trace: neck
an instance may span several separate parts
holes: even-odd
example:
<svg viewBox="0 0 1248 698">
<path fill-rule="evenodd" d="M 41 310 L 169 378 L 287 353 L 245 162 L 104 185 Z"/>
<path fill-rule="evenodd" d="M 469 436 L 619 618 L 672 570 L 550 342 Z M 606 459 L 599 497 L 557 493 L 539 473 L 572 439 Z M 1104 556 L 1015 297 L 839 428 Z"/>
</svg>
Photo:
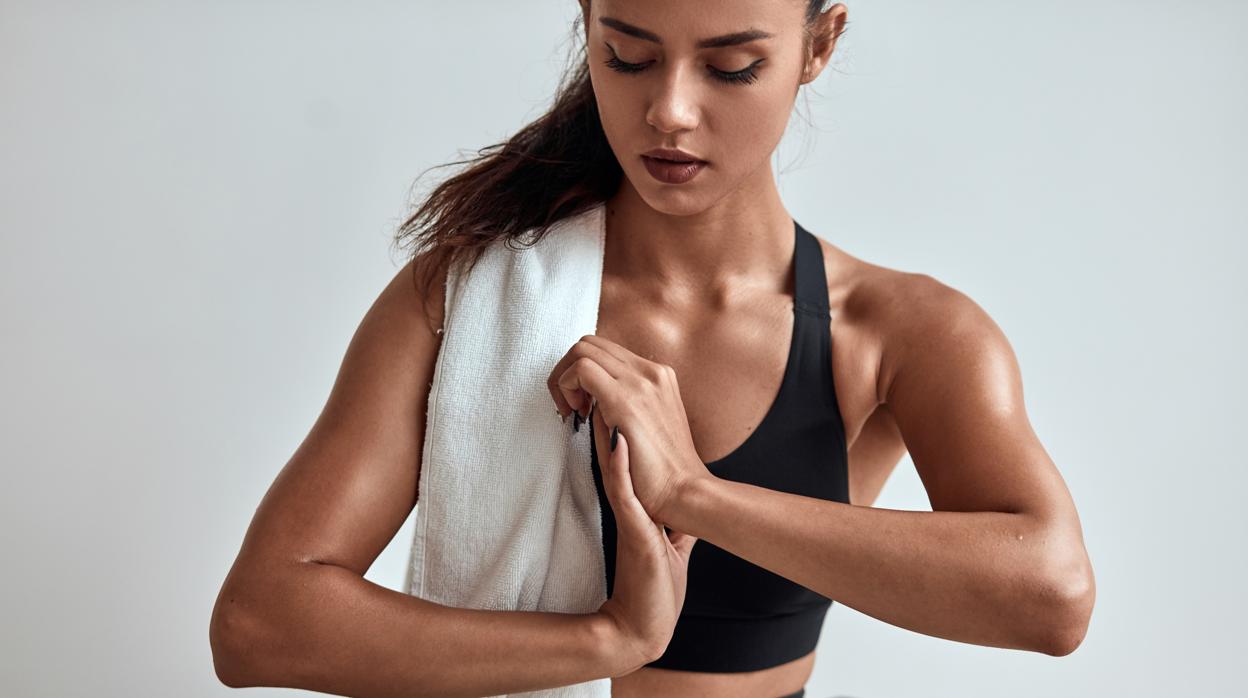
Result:
<svg viewBox="0 0 1248 698">
<path fill-rule="evenodd" d="M 606 241 L 604 274 L 665 295 L 676 294 L 686 301 L 717 303 L 744 286 L 783 287 L 790 266 L 794 237 L 793 219 L 782 204 L 768 169 L 765 185 L 731 193 L 709 208 L 687 214 L 674 210 L 662 211 L 645 201 L 625 177 L 618 191 L 605 204 Z"/>
</svg>

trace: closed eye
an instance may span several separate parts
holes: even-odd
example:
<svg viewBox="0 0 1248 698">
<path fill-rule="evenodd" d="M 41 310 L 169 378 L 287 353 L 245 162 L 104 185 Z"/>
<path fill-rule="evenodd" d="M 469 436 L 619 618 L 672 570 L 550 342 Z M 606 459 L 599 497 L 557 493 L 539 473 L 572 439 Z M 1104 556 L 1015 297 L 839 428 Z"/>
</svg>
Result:
<svg viewBox="0 0 1248 698">
<path fill-rule="evenodd" d="M 709 73 L 713 78 L 726 83 L 741 84 L 749 84 L 754 82 L 758 79 L 757 68 L 765 59 L 760 58 L 742 70 L 736 71 L 723 71 L 708 65 L 707 68 Z M 603 62 L 611 69 L 621 73 L 630 74 L 640 73 L 648 67 L 649 63 L 630 63 L 620 60 L 608 43 L 607 48 L 612 54 L 611 58 Z"/>
</svg>

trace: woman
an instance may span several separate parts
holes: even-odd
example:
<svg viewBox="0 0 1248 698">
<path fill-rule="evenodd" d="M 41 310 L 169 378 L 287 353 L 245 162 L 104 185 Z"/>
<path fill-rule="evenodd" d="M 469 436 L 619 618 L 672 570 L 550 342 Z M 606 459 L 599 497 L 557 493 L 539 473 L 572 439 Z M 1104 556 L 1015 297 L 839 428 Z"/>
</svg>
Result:
<svg viewBox="0 0 1248 698">
<path fill-rule="evenodd" d="M 928 276 L 894 271 L 858 260 L 807 232 L 784 210 L 769 165 L 801 87 L 820 76 L 846 23 L 847 7 L 814 0 L 735 0 L 713 4 L 651 0 L 580 0 L 586 54 L 548 113 L 434 191 L 398 235 L 423 247 L 382 293 L 354 337 L 325 410 L 261 504 L 214 611 L 212 638 L 218 674 L 226 684 L 291 686 L 352 695 L 490 695 L 560 686 L 610 675 L 615 696 L 801 696 L 814 664 L 814 647 L 831 598 L 898 627 L 962 642 L 1064 655 L 1081 644 L 1094 602 L 1094 581 L 1074 503 L 1026 418 L 1018 365 L 1000 329 L 971 299 Z M 549 376 L 552 404 L 577 430 L 588 416 L 613 589 L 601 610 L 588 616 L 449 608 L 371 584 L 362 577 L 415 505 L 426 403 L 442 327 L 443 287 L 448 264 L 600 204 L 606 211 L 606 245 L 598 331 L 572 346 Z M 933 512 L 870 508 L 893 467 L 908 450 L 928 492 Z"/>
</svg>

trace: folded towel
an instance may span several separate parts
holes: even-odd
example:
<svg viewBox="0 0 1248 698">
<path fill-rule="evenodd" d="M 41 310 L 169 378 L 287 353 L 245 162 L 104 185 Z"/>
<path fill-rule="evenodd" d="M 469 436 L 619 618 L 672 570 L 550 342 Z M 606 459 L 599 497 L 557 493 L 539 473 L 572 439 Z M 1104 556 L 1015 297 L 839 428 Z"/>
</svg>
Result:
<svg viewBox="0 0 1248 698">
<path fill-rule="evenodd" d="M 545 382 L 556 363 L 582 336 L 596 333 L 605 241 L 605 208 L 599 205 L 556 223 L 534 246 L 514 250 L 501 242 L 489 246 L 470 274 L 448 274 L 444 331 L 429 396 L 408 593 L 444 605 L 474 609 L 595 613 L 607 599 L 600 507 L 591 467 L 589 428 L 576 432 L 559 417 Z M 547 698 L 610 698 L 610 678 L 513 695 Z"/>
</svg>

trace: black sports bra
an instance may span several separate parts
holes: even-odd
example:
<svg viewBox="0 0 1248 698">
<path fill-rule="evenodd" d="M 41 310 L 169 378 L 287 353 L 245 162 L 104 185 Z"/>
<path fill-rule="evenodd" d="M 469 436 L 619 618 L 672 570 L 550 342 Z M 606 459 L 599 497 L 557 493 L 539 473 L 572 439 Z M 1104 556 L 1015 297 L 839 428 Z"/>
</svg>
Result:
<svg viewBox="0 0 1248 698">
<path fill-rule="evenodd" d="M 780 390 L 760 424 L 734 452 L 705 466 L 717 477 L 791 493 L 849 503 L 848 458 L 843 421 L 836 398 L 831 367 L 830 315 L 823 259 L 818 240 L 794 220 L 794 320 L 788 360 Z M 688 569 L 686 598 L 672 638 L 663 656 L 645 666 L 703 672 L 746 672 L 776 666 L 804 656 L 815 649 L 831 599 L 732 554 L 704 540 L 698 540 L 692 552 Z M 601 510 L 608 597 L 612 594 L 616 554 L 616 522 L 604 490 L 590 421 L 591 462 Z"/>
</svg>

